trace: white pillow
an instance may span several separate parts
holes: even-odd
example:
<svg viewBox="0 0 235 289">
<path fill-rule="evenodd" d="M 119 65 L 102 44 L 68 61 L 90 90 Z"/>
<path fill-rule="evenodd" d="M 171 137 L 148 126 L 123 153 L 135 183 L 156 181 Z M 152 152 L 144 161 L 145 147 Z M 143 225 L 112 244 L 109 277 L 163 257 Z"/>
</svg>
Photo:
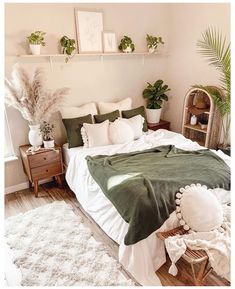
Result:
<svg viewBox="0 0 235 289">
<path fill-rule="evenodd" d="M 185 230 L 191 230 L 199 232 L 207 232 L 216 229 L 220 228 L 223 222 L 223 211 L 222 206 L 219 202 L 215 195 L 203 185 L 199 184 L 193 184 L 180 189 L 176 196 L 176 208 L 177 216 L 180 220 L 180 224 L 183 225 Z"/>
<path fill-rule="evenodd" d="M 123 120 L 117 119 L 114 122 L 110 123 L 109 128 L 109 137 L 112 144 L 121 144 L 133 141 L 134 139 L 134 132 L 129 124 L 122 121 Z"/>
<path fill-rule="evenodd" d="M 123 110 L 128 110 L 132 108 L 132 99 L 130 98 L 126 98 L 120 101 L 115 103 L 116 102 L 98 102 L 98 106 L 100 114 L 103 114 L 112 112 L 116 110 L 122 111 Z"/>
<path fill-rule="evenodd" d="M 104 121 L 104 122 L 96 124 L 92 124 L 84 123 L 83 126 L 84 129 L 82 133 L 83 143 L 84 141 L 85 146 L 90 147 L 101 146 L 110 145 L 111 143 L 109 139 L 109 120 Z M 85 129 L 85 134 L 84 132 Z"/>
<path fill-rule="evenodd" d="M 141 115 L 137 115 L 128 119 L 124 118 L 120 118 L 120 116 L 118 119 L 130 125 L 132 129 L 134 132 L 134 139 L 136 139 L 140 138 L 143 134 L 143 124 L 145 119 Z"/>
<path fill-rule="evenodd" d="M 81 106 L 75 107 L 77 106 L 68 106 L 60 107 L 60 112 L 62 116 L 62 118 L 69 119 L 67 118 L 72 118 L 81 117 L 86 115 L 91 114 L 92 116 L 98 113 L 97 110 L 96 105 L 93 101 L 92 103 L 88 103 Z"/>
</svg>

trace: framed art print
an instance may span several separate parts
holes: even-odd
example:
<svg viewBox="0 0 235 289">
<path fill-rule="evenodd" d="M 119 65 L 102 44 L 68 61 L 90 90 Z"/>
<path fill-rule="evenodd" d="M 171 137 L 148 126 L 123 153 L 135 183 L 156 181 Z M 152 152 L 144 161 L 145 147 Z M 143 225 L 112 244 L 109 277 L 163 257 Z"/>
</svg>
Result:
<svg viewBox="0 0 235 289">
<path fill-rule="evenodd" d="M 117 52 L 118 51 L 117 46 L 117 41 L 115 33 L 112 31 L 104 31 L 103 34 L 103 46 L 104 52 L 109 53 L 113 52 Z"/>
<path fill-rule="evenodd" d="M 103 13 L 100 11 L 89 11 L 77 9 L 75 9 L 75 16 L 76 26 L 77 38 L 79 53 L 98 53 L 103 52 L 102 38 L 103 28 Z"/>
</svg>

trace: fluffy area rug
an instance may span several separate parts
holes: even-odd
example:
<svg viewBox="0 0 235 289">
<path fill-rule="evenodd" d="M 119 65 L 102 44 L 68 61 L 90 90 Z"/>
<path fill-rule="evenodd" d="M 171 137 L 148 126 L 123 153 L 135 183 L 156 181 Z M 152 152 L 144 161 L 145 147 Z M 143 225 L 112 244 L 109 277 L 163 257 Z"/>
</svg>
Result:
<svg viewBox="0 0 235 289">
<path fill-rule="evenodd" d="M 117 285 L 121 286 L 133 286 L 134 282 L 131 279 L 127 280 L 120 270 L 121 266 L 116 260 L 108 255 L 105 246 L 101 243 L 95 240 L 90 229 L 83 224 L 83 219 L 74 213 L 71 206 L 62 201 L 57 201 L 52 203 L 13 217 L 6 219 L 5 228 L 7 242 L 13 250 L 14 256 L 14 262 L 20 269 L 22 273 L 22 280 L 21 285 L 26 286 L 94 286 L 113 286 Z"/>
</svg>

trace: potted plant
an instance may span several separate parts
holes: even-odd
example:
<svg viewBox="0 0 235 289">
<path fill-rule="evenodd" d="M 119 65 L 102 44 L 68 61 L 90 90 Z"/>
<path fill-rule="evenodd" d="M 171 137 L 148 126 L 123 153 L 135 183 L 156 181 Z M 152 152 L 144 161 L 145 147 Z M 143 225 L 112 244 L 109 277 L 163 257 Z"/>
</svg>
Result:
<svg viewBox="0 0 235 289">
<path fill-rule="evenodd" d="M 65 62 L 67 63 L 74 50 L 76 49 L 75 44 L 75 40 L 73 39 L 68 38 L 67 36 L 63 36 L 60 40 L 60 44 L 62 48 L 62 52 L 63 54 L 67 54 L 68 56 L 67 58 L 66 56 Z"/>
<path fill-rule="evenodd" d="M 147 34 L 146 38 L 148 50 L 149 50 L 149 53 L 154 53 L 157 48 L 157 47 L 159 43 L 164 44 L 163 39 L 162 41 L 162 37 L 157 37 L 150 35 Z"/>
<path fill-rule="evenodd" d="M 44 146 L 44 148 L 53 148 L 54 146 L 53 132 L 55 127 L 54 124 L 51 124 L 45 121 L 43 121 L 43 125 L 42 123 L 40 130 L 42 134 Z"/>
<path fill-rule="evenodd" d="M 131 38 L 127 36 L 124 36 L 121 40 L 121 41 L 118 48 L 123 52 L 128 53 L 133 52 L 135 49 L 135 45 L 133 43 Z"/>
<path fill-rule="evenodd" d="M 30 36 L 27 37 L 27 38 L 29 41 L 31 53 L 34 55 L 40 55 L 40 50 L 41 46 L 45 46 L 44 37 L 44 35 L 47 33 L 40 31 L 34 31 L 36 32 L 32 32 Z"/>
<path fill-rule="evenodd" d="M 64 97 L 68 94 L 69 90 L 68 88 L 64 88 L 58 89 L 53 92 L 49 91 L 45 89 L 43 69 L 39 68 L 38 67 L 32 75 L 28 73 L 19 65 L 15 65 L 12 74 L 12 80 L 5 79 L 5 86 L 6 92 L 5 101 L 7 105 L 12 106 L 21 112 L 23 118 L 29 122 L 30 131 L 29 132 L 29 143 L 33 146 L 32 151 L 34 151 L 38 149 L 42 143 L 42 136 L 40 130 L 40 124 L 42 119 L 47 120 L 49 119 L 52 113 L 58 110 L 59 106 L 64 99 Z"/>
<path fill-rule="evenodd" d="M 146 89 L 144 89 L 143 93 L 143 97 L 146 99 L 147 103 L 146 111 L 147 119 L 148 123 L 159 123 L 160 119 L 161 111 L 163 103 L 163 101 L 168 101 L 168 97 L 166 94 L 167 91 L 170 91 L 170 88 L 168 88 L 168 85 L 164 85 L 162 80 L 157 80 L 153 85 L 149 83 Z"/>
<path fill-rule="evenodd" d="M 208 59 L 208 63 L 216 68 L 220 72 L 221 76 L 220 80 L 221 83 L 220 92 L 217 88 L 209 86 L 196 85 L 193 87 L 198 87 L 204 89 L 210 94 L 214 101 L 219 111 L 222 121 L 221 125 L 222 127 L 221 133 L 222 131 L 223 142 L 221 146 L 219 146 L 225 153 L 230 154 L 229 138 L 230 136 L 230 109 L 231 105 L 230 101 L 231 91 L 231 84 L 230 80 L 231 74 L 231 66 L 230 47 L 230 43 L 226 43 L 226 38 L 214 28 L 208 28 L 202 35 L 202 39 L 197 42 L 199 50 L 198 52 Z"/>
</svg>

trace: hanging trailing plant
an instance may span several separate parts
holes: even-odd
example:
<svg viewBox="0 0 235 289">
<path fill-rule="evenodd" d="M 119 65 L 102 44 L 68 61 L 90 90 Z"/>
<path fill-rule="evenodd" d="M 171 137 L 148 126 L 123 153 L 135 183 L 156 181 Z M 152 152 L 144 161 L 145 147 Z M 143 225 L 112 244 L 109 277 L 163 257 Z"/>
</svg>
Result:
<svg viewBox="0 0 235 289">
<path fill-rule="evenodd" d="M 62 52 L 63 54 L 67 54 L 68 56 L 67 58 L 66 56 L 65 62 L 67 63 L 73 52 L 76 49 L 75 44 L 75 40 L 73 39 L 68 38 L 67 36 L 64 36 L 60 39 L 60 43 L 62 48 Z"/>
</svg>

